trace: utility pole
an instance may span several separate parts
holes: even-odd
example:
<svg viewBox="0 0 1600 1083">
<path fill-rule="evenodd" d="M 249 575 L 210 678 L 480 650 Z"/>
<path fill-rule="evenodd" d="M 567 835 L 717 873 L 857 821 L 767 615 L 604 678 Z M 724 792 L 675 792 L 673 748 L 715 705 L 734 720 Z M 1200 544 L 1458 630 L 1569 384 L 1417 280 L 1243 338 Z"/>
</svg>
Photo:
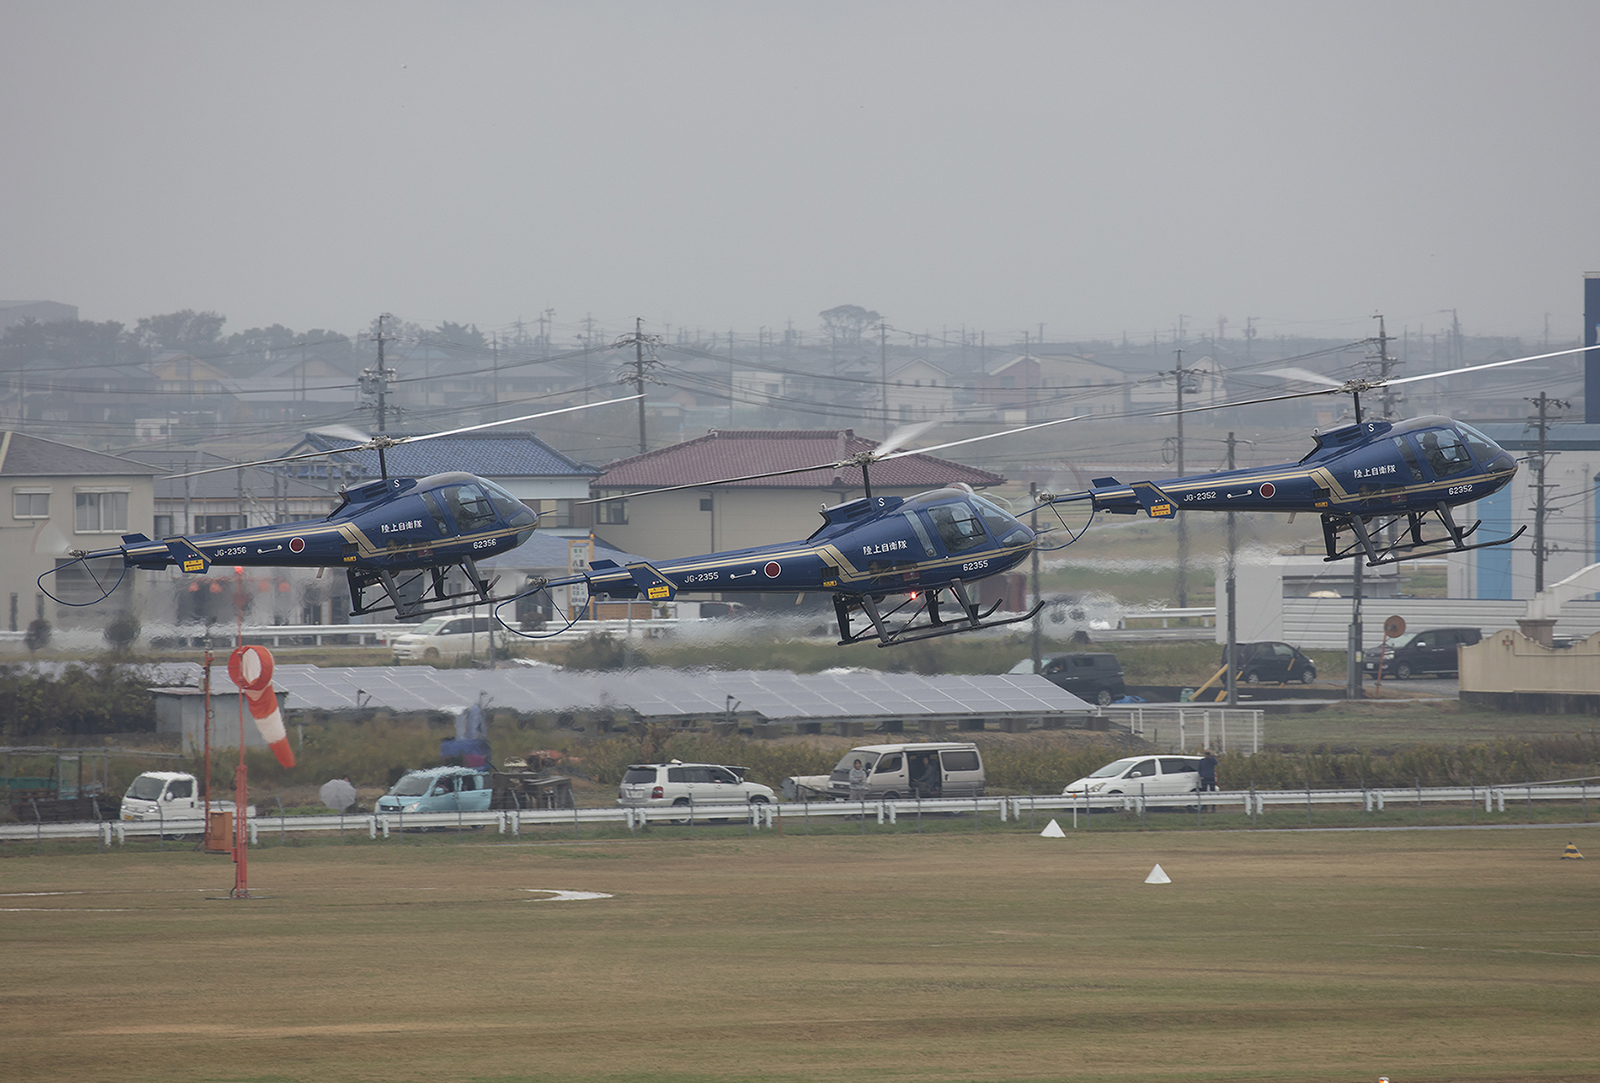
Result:
<svg viewBox="0 0 1600 1083">
<path fill-rule="evenodd" d="M 1187 569 L 1188 543 L 1185 519 L 1182 510 L 1174 509 L 1177 531 L 1177 560 L 1176 583 L 1177 604 L 1179 609 L 1187 607 Z M 1184 388 L 1185 378 L 1182 363 L 1182 348 L 1175 350 L 1177 360 L 1174 372 L 1176 383 L 1176 460 L 1177 476 L 1184 476 Z"/>
<path fill-rule="evenodd" d="M 1225 691 L 1227 705 L 1238 706 L 1236 661 L 1237 647 L 1236 595 L 1236 565 L 1237 543 L 1236 512 L 1229 510 L 1227 514 L 1228 547 L 1225 574 L 1225 594 L 1227 610 Z M 1230 430 L 1226 441 L 1228 470 L 1235 470 L 1235 434 Z"/>
<path fill-rule="evenodd" d="M 642 331 L 642 318 L 636 317 L 636 331 L 617 340 L 613 346 L 619 348 L 631 344 L 635 347 L 635 371 L 631 377 L 623 377 L 623 381 L 633 383 L 638 399 L 638 425 L 639 453 L 644 454 L 648 449 L 646 427 L 646 415 L 644 394 L 646 363 L 644 349 L 647 344 L 652 352 L 648 362 L 651 367 L 659 363 L 654 354 L 654 349 L 661 344 L 660 336 L 645 336 Z"/>
<path fill-rule="evenodd" d="M 881 385 L 883 424 L 883 439 L 887 442 L 891 429 L 891 422 L 889 409 L 887 373 L 887 326 L 886 321 L 880 321 L 878 328 L 880 332 L 880 351 Z"/>
<path fill-rule="evenodd" d="M 360 381 L 363 391 L 375 394 L 377 430 L 380 434 L 386 431 L 387 409 L 387 383 L 395 373 L 386 367 L 384 353 L 384 344 L 389 335 L 385 334 L 383 324 L 386 319 L 393 318 L 391 314 L 383 313 L 378 318 L 378 331 L 373 337 L 377 343 L 378 357 L 376 369 L 363 370 Z M 387 477 L 385 449 L 381 444 L 378 448 L 380 467 L 380 476 Z"/>
<path fill-rule="evenodd" d="M 540 326 L 541 360 L 548 360 L 549 352 L 549 331 L 553 329 L 553 317 L 555 310 L 552 308 L 548 308 L 542 312 L 537 321 Z"/>
<path fill-rule="evenodd" d="M 1031 572 L 1033 603 L 1039 610 L 1035 612 L 1032 624 L 1031 645 L 1032 649 L 1033 671 L 1036 675 L 1042 671 L 1042 617 L 1040 578 L 1040 558 L 1038 549 L 1036 544 L 1031 553 Z M 1038 527 L 1038 482 L 1030 482 L 1030 503 L 1032 507 L 1030 526 L 1037 537 Z"/>
<path fill-rule="evenodd" d="M 1536 405 L 1537 413 L 1535 418 L 1530 420 L 1530 426 L 1538 429 L 1538 448 L 1533 461 L 1537 472 L 1535 484 L 1535 503 L 1532 509 L 1535 516 L 1533 549 L 1535 573 L 1535 594 L 1544 589 L 1544 568 L 1549 549 L 1545 542 L 1545 522 L 1548 511 L 1547 497 L 1549 489 L 1555 487 L 1546 483 L 1547 453 L 1547 434 L 1550 422 L 1549 410 L 1569 408 L 1570 403 L 1565 400 L 1548 398 L 1543 391 L 1538 397 L 1526 399 Z"/>
</svg>

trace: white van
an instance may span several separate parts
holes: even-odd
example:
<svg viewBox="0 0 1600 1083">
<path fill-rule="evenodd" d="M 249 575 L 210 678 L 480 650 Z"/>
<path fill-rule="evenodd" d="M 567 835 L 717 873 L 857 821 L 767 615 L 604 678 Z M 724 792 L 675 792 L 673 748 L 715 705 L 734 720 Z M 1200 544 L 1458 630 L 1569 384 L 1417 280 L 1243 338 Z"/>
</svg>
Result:
<svg viewBox="0 0 1600 1083">
<path fill-rule="evenodd" d="M 1068 785 L 1062 792 L 1068 796 L 1095 796 L 1126 795 L 1151 797 L 1196 792 L 1199 787 L 1200 756 L 1145 755 L 1119 759 Z"/>
<path fill-rule="evenodd" d="M 453 662 L 461 657 L 474 656 L 487 660 L 491 658 L 491 633 L 495 643 L 503 646 L 510 636 L 503 623 L 493 617 L 440 615 L 428 619 L 416 625 L 414 629 L 395 637 L 391 644 L 397 661 L 436 661 Z"/>
<path fill-rule="evenodd" d="M 867 799 L 876 801 L 918 797 L 971 797 L 984 795 L 985 777 L 983 764 L 976 745 L 969 742 L 932 742 L 869 745 L 853 748 L 838 763 L 829 777 L 829 793 L 834 799 L 850 800 L 849 775 L 858 758 L 867 774 Z"/>
</svg>

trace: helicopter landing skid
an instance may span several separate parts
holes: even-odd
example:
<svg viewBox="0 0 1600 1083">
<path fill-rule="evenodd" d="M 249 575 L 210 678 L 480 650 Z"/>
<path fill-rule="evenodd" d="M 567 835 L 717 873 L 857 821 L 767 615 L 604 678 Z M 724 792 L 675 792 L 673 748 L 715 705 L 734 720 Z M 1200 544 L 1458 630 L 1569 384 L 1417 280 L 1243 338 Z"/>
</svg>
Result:
<svg viewBox="0 0 1600 1083">
<path fill-rule="evenodd" d="M 418 570 L 397 578 L 392 572 L 346 569 L 352 604 L 351 615 L 392 612 L 402 621 L 486 604 L 494 605 L 509 599 L 493 597 L 492 589 L 497 580 L 485 580 L 472 561 L 462 563 L 471 585 L 465 590 L 451 593 L 446 586 L 446 566 Z M 431 582 L 422 582 L 425 572 Z M 380 592 L 371 594 L 375 587 Z"/>
<path fill-rule="evenodd" d="M 1325 563 L 1365 554 L 1368 566 L 1374 567 L 1417 557 L 1500 546 L 1513 542 L 1527 530 L 1525 525 L 1509 536 L 1501 539 L 1468 544 L 1467 540 L 1481 524 L 1480 520 L 1463 529 L 1454 520 L 1448 505 L 1440 504 L 1432 509 L 1385 516 L 1322 515 L 1326 550 Z M 1423 536 L 1424 521 L 1429 514 L 1437 516 L 1446 533 L 1443 537 L 1427 538 Z M 1403 520 L 1406 524 L 1405 533 L 1392 542 L 1383 542 L 1377 537 Z M 1356 540 L 1344 545 L 1339 536 L 1348 531 Z"/>
<path fill-rule="evenodd" d="M 903 624 L 896 626 L 891 620 L 904 608 L 915 603 L 915 599 L 908 598 L 886 612 L 880 608 L 881 596 L 866 595 L 855 598 L 835 596 L 834 603 L 841 636 L 838 645 L 848 645 L 876 637 L 879 647 L 884 647 L 992 627 L 998 627 L 1031 619 L 1044 607 L 1042 602 L 1026 613 L 997 620 L 989 619 L 1002 603 L 997 602 L 985 611 L 971 601 L 962 582 L 957 580 L 948 587 L 959 607 L 959 616 L 941 615 L 939 601 L 940 589 L 929 591 Z M 858 608 L 868 616 L 868 624 L 858 630 L 852 627 L 851 614 Z"/>
</svg>

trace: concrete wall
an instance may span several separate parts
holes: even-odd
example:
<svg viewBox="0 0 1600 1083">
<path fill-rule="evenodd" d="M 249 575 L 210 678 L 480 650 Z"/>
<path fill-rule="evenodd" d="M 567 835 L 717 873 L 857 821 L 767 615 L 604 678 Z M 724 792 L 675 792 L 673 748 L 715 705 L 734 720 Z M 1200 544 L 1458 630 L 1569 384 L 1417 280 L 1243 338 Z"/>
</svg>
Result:
<svg viewBox="0 0 1600 1083">
<path fill-rule="evenodd" d="M 1505 710 L 1555 713 L 1600 714 L 1600 632 L 1564 650 L 1548 648 L 1516 629 L 1504 629 L 1487 637 L 1477 645 L 1461 649 L 1460 696 L 1463 702 Z"/>
</svg>

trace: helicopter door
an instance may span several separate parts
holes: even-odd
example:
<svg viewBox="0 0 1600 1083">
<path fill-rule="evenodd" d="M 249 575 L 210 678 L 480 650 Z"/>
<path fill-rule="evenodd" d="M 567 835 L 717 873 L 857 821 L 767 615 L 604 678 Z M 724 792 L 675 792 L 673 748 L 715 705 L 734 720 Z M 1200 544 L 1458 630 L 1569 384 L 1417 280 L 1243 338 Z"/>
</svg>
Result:
<svg viewBox="0 0 1600 1083">
<path fill-rule="evenodd" d="M 442 537 L 447 536 L 452 532 L 449 520 L 440 504 L 436 493 L 430 491 L 421 493 L 423 502 L 438 533 Z"/>
</svg>

